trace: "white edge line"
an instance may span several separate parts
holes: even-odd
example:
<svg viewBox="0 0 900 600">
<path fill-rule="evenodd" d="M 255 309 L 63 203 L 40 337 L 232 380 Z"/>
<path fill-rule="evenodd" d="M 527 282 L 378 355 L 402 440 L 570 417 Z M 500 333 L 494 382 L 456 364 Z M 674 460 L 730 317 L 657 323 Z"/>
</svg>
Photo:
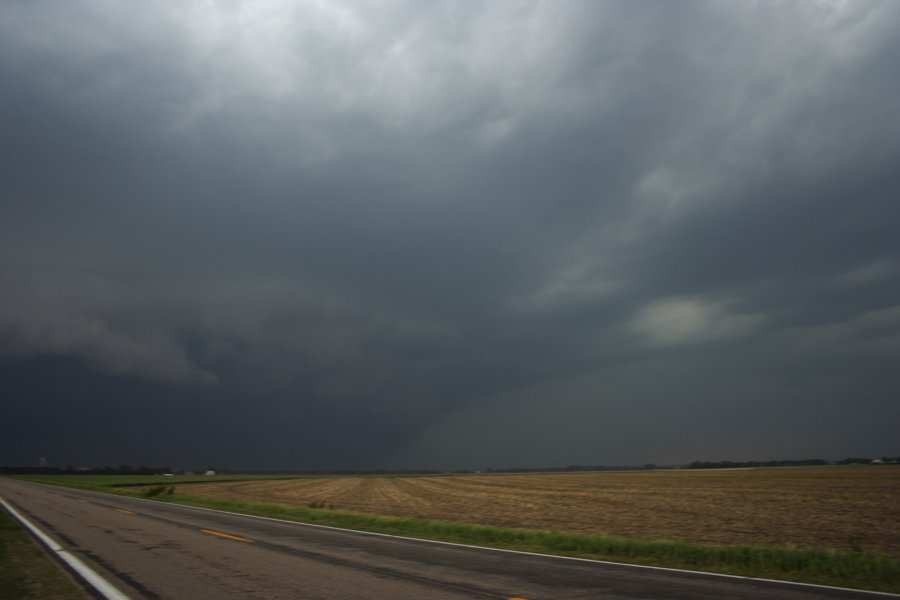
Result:
<svg viewBox="0 0 900 600">
<path fill-rule="evenodd" d="M 900 598 L 900 594 L 791 581 L 700 571 L 601 560 L 498 548 L 396 535 L 351 529 L 262 516 L 188 505 L 169 501 L 162 501 L 75 488 L 68 488 L 64 486 L 52 486 L 59 488 L 120 498 L 125 498 L 162 505 L 175 505 L 185 508 L 302 526 L 339 531 L 357 534 L 406 540 L 424 543 L 435 544 L 555 559 L 669 572 L 692 574 L 713 577 L 782 584 L 820 589 L 867 594 L 895 598 Z M 53 484 L 37 484 L 49 486 Z"/>
<path fill-rule="evenodd" d="M 64 549 L 55 541 L 28 520 L 0 496 L 0 504 L 14 517 L 34 534 L 47 549 L 53 552 L 81 577 L 87 582 L 105 598 L 109 600 L 129 600 L 129 597 L 123 594 L 102 577 L 76 557 Z"/>
</svg>

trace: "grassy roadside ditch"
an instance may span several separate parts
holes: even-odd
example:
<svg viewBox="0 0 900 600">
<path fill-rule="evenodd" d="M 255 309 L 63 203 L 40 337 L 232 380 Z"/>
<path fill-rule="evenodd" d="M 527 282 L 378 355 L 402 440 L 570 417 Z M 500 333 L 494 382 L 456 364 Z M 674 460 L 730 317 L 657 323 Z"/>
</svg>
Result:
<svg viewBox="0 0 900 600">
<path fill-rule="evenodd" d="M 177 484 L 189 482 L 170 478 L 133 478 L 129 480 L 101 478 L 22 477 L 29 480 L 136 497 L 150 497 L 154 500 L 322 525 L 426 539 L 565 556 L 783 580 L 896 593 L 900 593 L 900 560 L 856 552 L 774 546 L 715 546 L 663 540 L 645 540 L 488 526 L 440 521 L 372 515 L 319 507 L 191 496 L 177 493 Z M 146 490 L 133 486 L 155 486 Z"/>
<path fill-rule="evenodd" d="M 23 600 L 49 598 L 61 600 L 88 600 L 90 597 L 73 578 L 40 547 L 30 537 L 23 527 L 4 509 L 0 506 L 0 600 Z"/>
</svg>

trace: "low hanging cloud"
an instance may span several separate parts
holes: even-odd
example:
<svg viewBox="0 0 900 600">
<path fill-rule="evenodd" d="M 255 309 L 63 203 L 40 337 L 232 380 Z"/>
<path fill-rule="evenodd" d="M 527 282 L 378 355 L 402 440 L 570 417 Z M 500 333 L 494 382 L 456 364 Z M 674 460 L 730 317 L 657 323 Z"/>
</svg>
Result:
<svg viewBox="0 0 900 600">
<path fill-rule="evenodd" d="M 157 319 L 137 297 L 137 292 L 90 275 L 54 275 L 5 278 L 6 290 L 0 316 L 0 356 L 25 357 L 36 355 L 65 356 L 84 360 L 88 364 L 108 374 L 130 376 L 180 384 L 214 384 L 218 377 L 193 363 L 171 329 Z"/>
</svg>

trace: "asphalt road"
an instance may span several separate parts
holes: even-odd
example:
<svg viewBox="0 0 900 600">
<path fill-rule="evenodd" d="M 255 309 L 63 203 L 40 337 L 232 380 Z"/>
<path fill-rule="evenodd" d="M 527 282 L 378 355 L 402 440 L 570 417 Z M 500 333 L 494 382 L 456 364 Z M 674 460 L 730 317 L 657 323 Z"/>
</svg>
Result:
<svg viewBox="0 0 900 600">
<path fill-rule="evenodd" d="M 788 600 L 885 598 L 875 594 L 643 568 L 506 552 L 372 535 L 201 510 L 175 505 L 0 479 L 0 495 L 31 521 L 131 599 L 162 598 L 202 600 L 259 599 L 421 600 L 489 598 L 538 600 L 591 599 L 616 600 L 663 599 L 773 599 Z"/>
</svg>

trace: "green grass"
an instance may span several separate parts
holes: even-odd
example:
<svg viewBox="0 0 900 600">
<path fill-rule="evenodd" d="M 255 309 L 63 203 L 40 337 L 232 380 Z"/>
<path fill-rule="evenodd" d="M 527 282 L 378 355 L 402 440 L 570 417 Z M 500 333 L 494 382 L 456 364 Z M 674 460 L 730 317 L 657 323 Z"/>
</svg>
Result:
<svg viewBox="0 0 900 600">
<path fill-rule="evenodd" d="M 558 555 L 800 582 L 900 593 L 900 561 L 887 557 L 828 549 L 808 549 L 778 546 L 715 546 L 663 540 L 644 540 L 549 531 L 540 531 L 418 519 L 390 517 L 295 505 L 190 496 L 180 494 L 155 495 L 156 500 L 309 523 L 419 538 Z M 136 485 L 173 485 L 198 479 L 182 480 L 172 477 L 100 477 L 58 476 L 26 479 L 34 481 L 91 489 L 132 496 L 141 496 L 141 490 L 129 488 Z M 251 479 L 232 475 L 229 480 Z"/>
<path fill-rule="evenodd" d="M 22 600 L 52 598 L 60 600 L 87 600 L 89 596 L 60 565 L 53 561 L 29 536 L 20 524 L 0 506 L 0 600 Z"/>
</svg>

